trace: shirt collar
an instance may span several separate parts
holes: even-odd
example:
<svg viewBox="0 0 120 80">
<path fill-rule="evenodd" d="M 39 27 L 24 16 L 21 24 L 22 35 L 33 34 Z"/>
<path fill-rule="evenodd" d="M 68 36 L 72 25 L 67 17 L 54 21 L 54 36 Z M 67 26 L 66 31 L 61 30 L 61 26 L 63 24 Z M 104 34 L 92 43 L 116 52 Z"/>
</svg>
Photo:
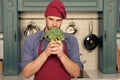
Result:
<svg viewBox="0 0 120 80">
<path fill-rule="evenodd" d="M 42 34 L 40 39 L 42 42 L 41 50 L 45 50 L 47 46 L 47 44 L 50 42 L 44 37 L 45 35 L 44 29 L 41 33 Z"/>
<path fill-rule="evenodd" d="M 43 31 L 41 31 L 40 40 L 43 40 L 45 35 L 45 32 Z"/>
</svg>

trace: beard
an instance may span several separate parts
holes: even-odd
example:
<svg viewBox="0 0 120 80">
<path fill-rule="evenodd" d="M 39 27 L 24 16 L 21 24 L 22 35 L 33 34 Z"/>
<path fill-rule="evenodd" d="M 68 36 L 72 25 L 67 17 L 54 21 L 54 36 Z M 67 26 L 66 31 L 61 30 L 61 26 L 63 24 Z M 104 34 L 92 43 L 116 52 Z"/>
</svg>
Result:
<svg viewBox="0 0 120 80">
<path fill-rule="evenodd" d="M 59 27 L 55 26 L 50 26 L 50 25 L 46 23 L 45 31 L 47 31 L 54 27 L 61 29 L 60 28 L 61 24 Z"/>
<path fill-rule="evenodd" d="M 49 30 L 54 27 L 61 29 L 59 28 L 61 27 L 51 26 L 47 26 L 46 24 L 46 29 Z"/>
</svg>

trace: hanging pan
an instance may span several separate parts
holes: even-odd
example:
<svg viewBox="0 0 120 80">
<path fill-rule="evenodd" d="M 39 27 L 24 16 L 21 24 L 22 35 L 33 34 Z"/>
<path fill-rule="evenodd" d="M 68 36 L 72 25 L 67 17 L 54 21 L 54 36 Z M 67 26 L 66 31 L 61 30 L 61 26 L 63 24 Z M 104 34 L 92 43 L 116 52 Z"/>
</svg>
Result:
<svg viewBox="0 0 120 80">
<path fill-rule="evenodd" d="M 93 50 L 97 47 L 98 43 L 98 37 L 94 34 L 92 33 L 93 29 L 93 23 L 92 20 L 89 24 L 89 32 L 90 34 L 89 35 L 85 37 L 84 42 L 84 46 L 87 48 L 85 49 L 92 50 Z"/>
<path fill-rule="evenodd" d="M 39 31 L 41 29 L 36 25 L 35 24 L 32 20 L 27 26 L 27 27 L 24 31 L 24 35 L 27 36 L 34 33 Z"/>
</svg>

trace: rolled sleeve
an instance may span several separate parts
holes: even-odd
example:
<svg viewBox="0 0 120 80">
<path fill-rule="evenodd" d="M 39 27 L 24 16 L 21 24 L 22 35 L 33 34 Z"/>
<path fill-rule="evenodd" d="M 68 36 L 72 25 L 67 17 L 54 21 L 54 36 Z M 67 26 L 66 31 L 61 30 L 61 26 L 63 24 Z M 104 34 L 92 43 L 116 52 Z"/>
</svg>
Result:
<svg viewBox="0 0 120 80">
<path fill-rule="evenodd" d="M 83 65 L 81 61 L 80 62 L 80 58 L 79 51 L 80 53 L 79 48 L 79 47 L 77 39 L 73 36 L 69 36 L 71 37 L 68 37 L 66 42 L 68 47 L 68 55 L 70 59 L 74 62 L 79 65 L 80 69 L 84 68 L 83 67 Z"/>
<path fill-rule="evenodd" d="M 40 40 L 42 40 L 44 36 L 42 35 L 44 35 L 44 31 L 41 31 L 37 32 L 33 34 L 28 36 L 24 39 L 24 43 L 22 47 L 21 60 L 21 62 L 20 65 L 22 69 L 24 66 L 38 57 L 38 52 L 39 44 Z"/>
<path fill-rule="evenodd" d="M 27 63 L 28 63 L 32 61 L 34 58 L 33 53 L 34 53 L 32 49 L 33 44 L 32 46 L 33 41 L 30 45 L 29 37 L 25 39 L 22 49 L 22 53 L 21 62 L 20 64 L 22 69 Z"/>
</svg>

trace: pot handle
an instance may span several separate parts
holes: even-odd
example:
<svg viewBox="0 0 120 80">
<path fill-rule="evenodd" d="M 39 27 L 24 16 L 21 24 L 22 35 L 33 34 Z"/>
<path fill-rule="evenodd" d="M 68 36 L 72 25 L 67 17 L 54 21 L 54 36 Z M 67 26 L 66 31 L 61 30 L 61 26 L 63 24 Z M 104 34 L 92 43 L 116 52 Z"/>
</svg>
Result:
<svg viewBox="0 0 120 80">
<path fill-rule="evenodd" d="M 92 18 L 89 24 L 89 33 L 92 34 L 93 30 L 93 23 Z"/>
</svg>

